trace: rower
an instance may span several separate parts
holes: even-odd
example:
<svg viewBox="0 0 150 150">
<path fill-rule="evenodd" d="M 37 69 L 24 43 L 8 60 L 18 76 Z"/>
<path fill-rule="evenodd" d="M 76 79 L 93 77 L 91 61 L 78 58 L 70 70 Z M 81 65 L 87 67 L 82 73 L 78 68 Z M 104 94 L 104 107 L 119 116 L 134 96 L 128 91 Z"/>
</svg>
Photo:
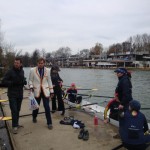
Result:
<svg viewBox="0 0 150 150">
<path fill-rule="evenodd" d="M 70 102 L 80 104 L 82 100 L 82 96 L 77 96 L 77 91 L 75 83 L 72 83 L 69 89 L 67 89 L 66 95 L 63 97 L 67 98 L 66 97 L 68 94 L 68 99 Z"/>
<path fill-rule="evenodd" d="M 118 93 L 115 93 L 115 97 L 109 101 L 106 107 L 105 106 L 104 115 L 104 123 L 108 123 L 109 122 L 109 118 L 119 121 L 118 120 L 118 115 L 119 109 L 118 108 L 120 104 L 120 102 L 118 98 Z M 109 117 L 108 119 L 107 114 L 108 110 L 110 110 Z"/>
<path fill-rule="evenodd" d="M 148 143 L 150 143 L 150 137 L 149 133 L 148 124 L 146 118 L 144 114 L 140 112 L 141 105 L 140 105 L 139 101 L 135 100 L 131 100 L 129 104 L 129 110 L 128 110 L 123 114 L 125 115 L 121 115 L 119 119 L 119 130 L 122 142 L 123 142 L 123 146 L 130 150 L 144 150 L 148 147 Z M 146 135 L 144 134 L 147 133 Z"/>
</svg>

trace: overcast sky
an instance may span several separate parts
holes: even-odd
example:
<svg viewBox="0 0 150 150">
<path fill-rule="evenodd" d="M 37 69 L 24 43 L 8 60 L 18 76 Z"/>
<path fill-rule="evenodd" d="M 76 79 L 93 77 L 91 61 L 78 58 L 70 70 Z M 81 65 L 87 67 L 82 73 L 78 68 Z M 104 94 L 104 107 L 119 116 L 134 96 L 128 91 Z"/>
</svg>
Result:
<svg viewBox="0 0 150 150">
<path fill-rule="evenodd" d="M 14 44 L 16 49 L 21 49 L 25 51 L 31 52 L 37 48 L 40 49 L 44 49 L 48 52 L 54 51 L 62 47 L 66 46 L 71 47 L 72 53 L 76 53 L 80 50 L 85 49 L 89 49 L 94 46 L 97 42 L 101 43 L 103 47 L 107 47 L 112 44 L 125 41 L 129 37 L 137 34 L 141 34 L 145 33 L 150 34 L 150 0 L 0 0 L 0 9 L 1 29 L 5 34 L 5 40 L 10 43 Z"/>
</svg>

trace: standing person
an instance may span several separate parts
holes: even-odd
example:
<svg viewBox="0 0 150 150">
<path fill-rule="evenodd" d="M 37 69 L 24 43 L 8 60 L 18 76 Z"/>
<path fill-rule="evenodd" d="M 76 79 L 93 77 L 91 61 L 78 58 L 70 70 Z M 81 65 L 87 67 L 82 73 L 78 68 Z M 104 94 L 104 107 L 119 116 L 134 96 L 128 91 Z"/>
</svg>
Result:
<svg viewBox="0 0 150 150">
<path fill-rule="evenodd" d="M 22 62 L 21 58 L 17 57 L 16 57 L 14 61 L 14 67 L 7 71 L 2 81 L 4 85 L 8 87 L 8 94 L 9 104 L 11 112 L 12 118 L 12 130 L 14 134 L 17 134 L 19 125 L 19 113 L 21 109 L 21 106 L 23 98 L 23 86 L 27 84 L 26 80 L 24 76 L 24 71 L 22 66 Z"/>
<path fill-rule="evenodd" d="M 35 67 L 30 70 L 29 79 L 29 86 L 31 91 L 34 92 L 34 95 L 39 105 L 40 105 L 41 99 L 43 100 L 43 104 L 45 109 L 45 114 L 47 121 L 48 128 L 51 129 L 53 128 L 52 123 L 52 121 L 50 112 L 49 99 L 51 93 L 51 98 L 53 95 L 53 89 L 51 80 L 50 75 L 50 69 L 46 68 L 45 65 L 45 59 L 43 58 L 39 58 L 37 64 L 38 62 L 37 67 Z M 37 110 L 33 110 L 32 114 L 33 118 L 33 123 L 35 123 L 37 122 L 37 118 L 36 120 L 39 110 L 40 109 L 35 109 Z"/>
<path fill-rule="evenodd" d="M 119 109 L 122 110 L 126 111 L 128 109 L 129 103 L 132 99 L 132 86 L 130 78 L 131 78 L 131 74 L 124 68 L 119 68 L 114 71 L 115 72 L 117 76 L 119 81 L 117 85 L 116 90 L 115 92 L 118 93 L 118 97 L 120 102 Z"/>
<path fill-rule="evenodd" d="M 65 114 L 65 110 L 64 103 L 62 97 L 62 91 L 61 86 L 63 81 L 60 77 L 58 72 L 60 71 L 59 67 L 57 65 L 53 65 L 51 69 L 51 78 L 54 90 L 54 97 L 52 99 L 52 110 L 53 114 L 57 109 L 56 102 L 56 98 L 57 96 L 58 106 L 58 111 L 62 111 L 61 115 L 64 115 Z"/>
<path fill-rule="evenodd" d="M 145 150 L 148 145 L 145 143 L 150 143 L 150 135 L 145 133 L 148 133 L 148 124 L 146 118 L 144 114 L 140 112 L 140 108 L 141 106 L 139 102 L 140 101 L 135 100 L 131 100 L 129 104 L 129 109 L 123 114 L 125 115 L 120 116 L 119 123 L 120 121 L 120 128 L 119 128 L 121 139 L 123 143 L 124 146 L 129 150 Z"/>
<path fill-rule="evenodd" d="M 104 123 L 108 123 L 109 122 L 109 118 L 119 121 L 118 120 L 118 115 L 119 109 L 118 108 L 120 104 L 120 102 L 118 98 L 118 93 L 115 93 L 115 97 L 109 101 L 106 107 L 105 106 L 104 115 Z M 110 110 L 109 117 L 108 119 L 107 114 L 108 110 Z"/>
<path fill-rule="evenodd" d="M 82 100 L 82 97 L 81 96 L 77 96 L 77 91 L 75 83 L 72 83 L 69 89 L 67 89 L 66 96 L 68 95 L 68 99 L 70 102 L 80 104 Z"/>
</svg>

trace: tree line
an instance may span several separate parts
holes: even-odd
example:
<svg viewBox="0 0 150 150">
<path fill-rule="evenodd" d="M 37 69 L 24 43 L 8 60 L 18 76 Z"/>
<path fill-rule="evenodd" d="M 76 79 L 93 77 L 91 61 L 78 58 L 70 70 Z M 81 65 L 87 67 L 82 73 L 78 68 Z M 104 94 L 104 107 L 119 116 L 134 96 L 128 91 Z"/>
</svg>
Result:
<svg viewBox="0 0 150 150">
<path fill-rule="evenodd" d="M 37 59 L 40 57 L 45 57 L 47 62 L 51 62 L 53 64 L 56 62 L 57 58 L 67 59 L 71 56 L 72 52 L 72 50 L 68 47 L 61 47 L 57 50 L 52 52 L 48 52 L 44 49 L 35 49 L 32 53 L 26 52 L 23 55 L 22 50 L 16 50 L 14 45 L 10 43 L 7 43 L 4 39 L 4 35 L 2 31 L 1 30 L 1 21 L 0 24 L 0 67 L 11 66 L 12 66 L 14 58 L 17 56 L 21 57 L 23 61 L 23 64 L 25 67 L 34 66 L 37 64 Z M 112 44 L 104 51 L 103 45 L 100 43 L 99 42 L 95 44 L 96 45 L 91 48 L 87 49 L 83 49 L 78 52 L 77 55 L 79 55 L 82 60 L 82 58 L 86 59 L 89 59 L 91 55 L 102 55 L 103 53 L 107 53 L 108 56 L 111 53 L 123 53 L 128 52 L 135 53 L 142 52 L 146 52 L 150 54 L 150 35 L 145 33 L 146 34 L 137 35 L 130 37 L 125 41 L 121 43 Z"/>
</svg>

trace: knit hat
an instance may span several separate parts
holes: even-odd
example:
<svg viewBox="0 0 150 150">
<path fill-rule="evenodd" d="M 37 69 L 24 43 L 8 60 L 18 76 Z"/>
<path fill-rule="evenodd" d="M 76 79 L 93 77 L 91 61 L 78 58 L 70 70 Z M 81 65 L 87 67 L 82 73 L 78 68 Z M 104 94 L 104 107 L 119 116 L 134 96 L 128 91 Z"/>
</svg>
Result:
<svg viewBox="0 0 150 150">
<path fill-rule="evenodd" d="M 60 71 L 59 66 L 57 65 L 53 65 L 51 69 L 53 70 Z"/>
<path fill-rule="evenodd" d="M 113 72 L 125 74 L 127 73 L 127 70 L 124 68 L 118 68 Z"/>
<path fill-rule="evenodd" d="M 76 86 L 75 83 L 71 83 L 71 87 L 75 86 L 74 87 Z"/>
<path fill-rule="evenodd" d="M 135 100 L 131 100 L 133 101 L 130 101 L 129 106 L 130 106 L 132 110 L 139 111 L 141 107 L 141 103 L 140 105 L 139 101 Z"/>
</svg>

